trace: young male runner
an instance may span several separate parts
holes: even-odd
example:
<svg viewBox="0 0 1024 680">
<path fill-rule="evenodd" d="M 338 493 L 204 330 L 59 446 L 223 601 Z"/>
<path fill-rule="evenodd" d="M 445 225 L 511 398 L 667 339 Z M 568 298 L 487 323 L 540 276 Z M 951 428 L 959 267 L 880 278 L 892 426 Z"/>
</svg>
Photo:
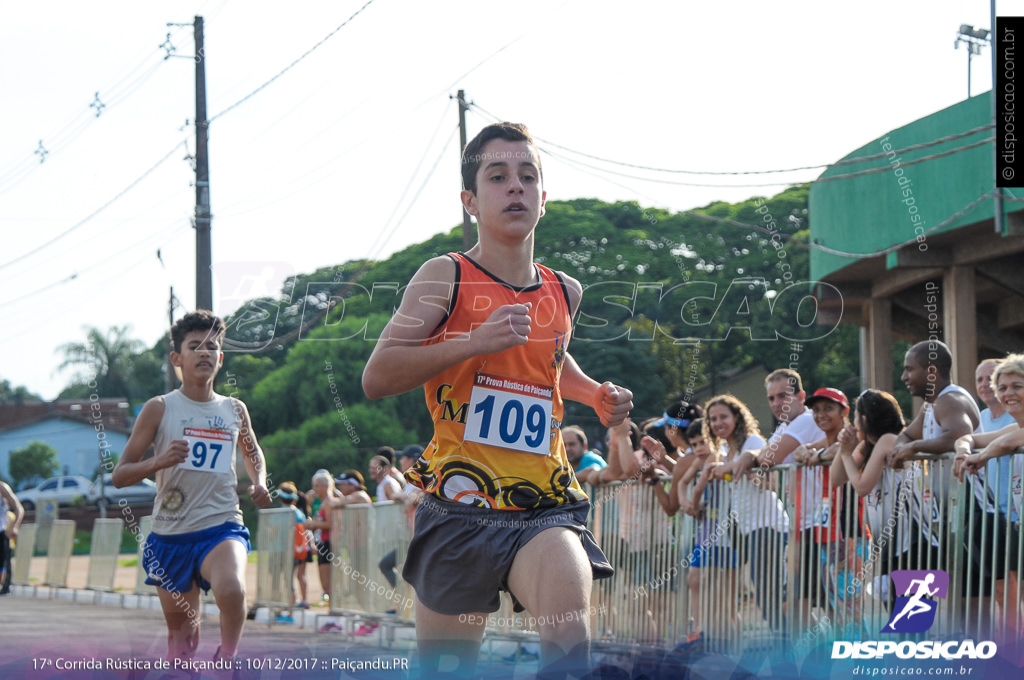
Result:
<svg viewBox="0 0 1024 680">
<path fill-rule="evenodd" d="M 632 405 L 631 392 L 607 382 L 600 384 L 585 375 L 567 351 L 575 311 L 583 294 L 579 282 L 533 262 L 534 234 L 545 205 L 539 156 L 525 126 L 505 122 L 487 127 L 464 149 L 462 204 L 478 221 L 479 242 L 466 253 L 441 255 L 425 262 L 411 280 L 399 308 L 379 340 L 363 372 L 363 389 L 372 400 L 422 387 L 435 424 L 435 435 L 406 478 L 428 493 L 416 511 L 415 530 L 403 575 L 417 591 L 416 623 L 421 666 L 427 674 L 436 671 L 442 654 L 459 656 L 458 675 L 473 676 L 486 617 L 499 608 L 499 591 L 504 589 L 538 621 L 542 664 L 550 673 L 585 673 L 589 666 L 589 599 L 593 579 L 608 577 L 612 570 L 585 525 L 589 506 L 566 457 L 560 431 L 564 398 L 591 405 L 606 425 L 622 422 Z"/>
<path fill-rule="evenodd" d="M 234 658 L 246 616 L 245 570 L 250 536 L 243 523 L 237 495 L 236 447 L 240 448 L 250 480 L 249 493 L 258 508 L 271 506 L 264 457 L 252 432 L 249 415 L 242 401 L 214 393 L 213 383 L 223 361 L 222 346 L 225 330 L 223 322 L 209 311 L 201 310 L 183 316 L 172 328 L 172 364 L 181 369 L 182 386 L 169 394 L 150 399 L 143 408 L 113 474 L 113 484 L 120 489 L 155 474 L 158 491 L 154 506 L 152 530 L 144 548 L 144 563 L 148 584 L 156 586 L 168 629 L 168 658 L 189 660 L 199 645 L 200 589 L 213 592 L 220 614 L 221 643 L 214 655 L 215 660 Z M 142 459 L 150 444 L 156 446 L 153 457 Z"/>
</svg>

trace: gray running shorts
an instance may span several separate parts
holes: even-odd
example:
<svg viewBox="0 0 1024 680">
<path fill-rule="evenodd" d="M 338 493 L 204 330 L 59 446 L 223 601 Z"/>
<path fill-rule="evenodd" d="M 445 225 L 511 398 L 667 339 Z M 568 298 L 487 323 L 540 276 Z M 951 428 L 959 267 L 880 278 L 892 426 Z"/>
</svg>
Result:
<svg viewBox="0 0 1024 680">
<path fill-rule="evenodd" d="M 591 564 L 594 580 L 608 578 L 615 572 L 585 524 L 591 507 L 589 501 L 543 509 L 520 511 L 500 511 L 440 500 L 428 494 L 416 508 L 414 532 L 403 569 L 403 578 L 413 586 L 421 602 L 433 611 L 447 616 L 477 612 L 492 613 L 500 608 L 500 590 L 508 591 L 507 579 L 515 556 L 522 547 L 541 531 L 553 527 L 566 527 L 576 532 Z M 511 593 L 516 613 L 525 609 Z"/>
</svg>

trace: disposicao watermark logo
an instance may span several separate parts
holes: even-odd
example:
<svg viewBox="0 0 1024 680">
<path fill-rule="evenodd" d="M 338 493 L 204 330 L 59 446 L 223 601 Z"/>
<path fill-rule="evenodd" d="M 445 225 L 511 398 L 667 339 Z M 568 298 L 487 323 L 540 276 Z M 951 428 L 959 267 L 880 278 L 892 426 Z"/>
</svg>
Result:
<svg viewBox="0 0 1024 680">
<path fill-rule="evenodd" d="M 880 632 L 901 634 L 925 632 L 933 626 L 938 605 L 936 598 L 946 598 L 949 582 L 948 574 L 941 570 L 897 570 L 890 573 L 898 595 L 888 622 Z"/>
<path fill-rule="evenodd" d="M 938 604 L 936 600 L 948 596 L 949 575 L 943 570 L 903 570 L 890 573 L 898 597 L 887 623 L 880 632 L 894 634 L 924 633 L 933 626 Z M 994 641 L 952 640 L 895 641 L 890 639 L 883 641 L 872 640 L 862 641 L 834 641 L 831 659 L 870 659 L 881 660 L 892 654 L 900 659 L 937 659 L 948 660 L 971 659 L 991 659 L 997 652 L 997 645 Z"/>
</svg>

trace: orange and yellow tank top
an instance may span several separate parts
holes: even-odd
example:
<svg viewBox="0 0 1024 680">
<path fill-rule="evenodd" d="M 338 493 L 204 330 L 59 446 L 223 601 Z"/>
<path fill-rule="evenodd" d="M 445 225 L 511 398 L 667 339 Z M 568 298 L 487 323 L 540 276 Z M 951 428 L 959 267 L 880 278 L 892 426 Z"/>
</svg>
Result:
<svg viewBox="0 0 1024 680">
<path fill-rule="evenodd" d="M 476 356 L 448 369 L 425 384 L 425 398 L 434 422 L 434 437 L 415 465 L 405 474 L 412 484 L 442 499 L 495 509 L 520 510 L 553 507 L 586 499 L 567 460 L 560 432 L 564 410 L 558 384 L 573 326 L 567 290 L 559 275 L 543 265 L 534 265 L 540 281 L 521 290 L 498 279 L 462 253 L 448 253 L 456 265 L 455 282 L 447 316 L 425 344 L 455 341 L 486 321 L 495 309 L 506 304 L 532 303 L 529 342 L 494 354 Z"/>
</svg>

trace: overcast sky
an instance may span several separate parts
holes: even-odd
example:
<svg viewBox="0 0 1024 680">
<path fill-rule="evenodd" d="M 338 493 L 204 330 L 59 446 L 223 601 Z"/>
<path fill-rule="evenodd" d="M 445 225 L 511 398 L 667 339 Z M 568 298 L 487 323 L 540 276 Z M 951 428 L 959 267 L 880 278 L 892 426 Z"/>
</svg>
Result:
<svg viewBox="0 0 1024 680">
<path fill-rule="evenodd" d="M 0 377 L 53 399 L 72 375 L 57 372 L 59 345 L 85 338 L 83 327 L 132 326 L 132 334 L 151 346 L 166 329 L 170 286 L 189 309 L 195 306 L 194 174 L 186 156 L 195 152 L 193 16 L 205 16 L 215 311 L 229 314 L 248 295 L 276 293 L 285 277 L 357 258 L 379 259 L 460 223 L 456 90 L 463 88 L 474 105 L 467 118 L 471 135 L 496 118 L 524 122 L 551 153 L 543 158 L 548 199 L 629 200 L 674 211 L 780 192 L 787 182 L 812 180 L 821 170 L 765 175 L 689 175 L 639 170 L 574 155 L 557 147 L 631 164 L 678 170 L 741 173 L 827 164 L 897 127 L 959 102 L 967 96 L 967 54 L 953 47 L 960 23 L 990 28 L 989 4 L 978 0 L 699 2 L 524 1 L 519 3 L 375 1 L 341 28 L 366 0 L 290 3 L 230 0 L 151 2 L 2 2 L 0 48 L 3 133 L 0 137 Z M 974 59 L 972 93 L 981 94 L 991 87 L 988 49 Z M 1024 14 L 1023 1 L 998 3 L 999 15 Z M 321 42 L 312 52 L 248 99 L 241 101 Z M 162 59 L 168 31 L 176 56 Z"/>
</svg>

